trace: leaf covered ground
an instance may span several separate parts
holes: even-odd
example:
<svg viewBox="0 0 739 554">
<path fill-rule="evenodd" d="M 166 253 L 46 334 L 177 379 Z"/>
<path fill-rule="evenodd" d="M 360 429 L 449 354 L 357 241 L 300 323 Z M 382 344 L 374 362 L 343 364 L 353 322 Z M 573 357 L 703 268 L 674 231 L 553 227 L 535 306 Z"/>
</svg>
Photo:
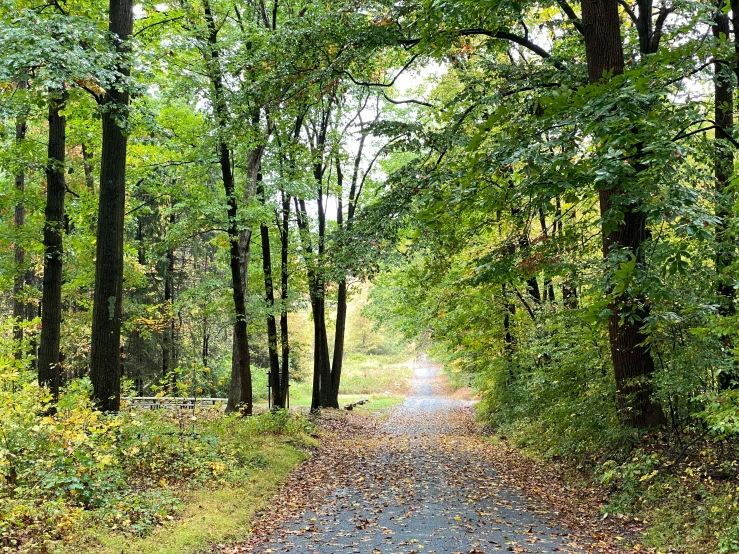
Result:
<svg viewBox="0 0 739 554">
<path fill-rule="evenodd" d="M 223 554 L 294 552 L 386 554 L 524 552 L 630 552 L 644 550 L 639 546 L 625 547 L 643 531 L 639 523 L 616 517 L 603 518 L 599 512 L 605 496 L 599 490 L 569 488 L 558 476 L 501 444 L 494 444 L 480 435 L 470 402 L 448 398 L 432 366 L 422 367 L 412 396 L 385 419 L 358 413 L 325 413 L 321 416 L 322 440 L 312 459 L 297 469 L 270 508 L 254 526 L 255 532 L 246 542 L 216 548 Z"/>
</svg>

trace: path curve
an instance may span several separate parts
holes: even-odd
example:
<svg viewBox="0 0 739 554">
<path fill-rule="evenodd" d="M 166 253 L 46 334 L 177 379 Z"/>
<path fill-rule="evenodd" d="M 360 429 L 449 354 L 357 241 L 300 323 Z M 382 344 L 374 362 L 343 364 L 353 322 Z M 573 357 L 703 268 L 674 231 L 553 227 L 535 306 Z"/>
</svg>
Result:
<svg viewBox="0 0 739 554">
<path fill-rule="evenodd" d="M 475 435 L 471 402 L 452 399 L 445 395 L 437 377 L 437 369 L 432 363 L 416 363 L 413 391 L 402 406 L 391 412 L 376 434 L 357 445 L 355 452 L 334 468 L 342 473 L 328 486 L 322 499 L 312 508 L 281 524 L 249 551 L 257 553 L 275 553 L 279 552 L 333 554 L 341 553 L 374 554 L 478 554 L 496 552 L 581 552 L 585 551 L 545 508 L 534 506 L 516 490 L 503 486 L 485 458 L 491 445 Z"/>
</svg>

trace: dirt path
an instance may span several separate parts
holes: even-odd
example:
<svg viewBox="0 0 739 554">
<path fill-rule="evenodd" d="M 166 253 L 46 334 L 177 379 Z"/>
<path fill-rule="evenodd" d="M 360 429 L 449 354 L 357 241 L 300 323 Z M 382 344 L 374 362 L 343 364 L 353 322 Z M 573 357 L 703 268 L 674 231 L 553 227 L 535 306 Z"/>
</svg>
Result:
<svg viewBox="0 0 739 554">
<path fill-rule="evenodd" d="M 434 366 L 425 364 L 417 368 L 413 391 L 402 406 L 379 423 L 374 418 L 349 417 L 350 430 L 346 431 L 346 419 L 337 420 L 334 441 L 290 481 L 285 494 L 254 528 L 258 530 L 246 544 L 225 548 L 223 552 L 281 552 L 330 554 L 345 553 L 380 553 L 384 554 L 526 552 L 583 552 L 587 550 L 547 509 L 522 496 L 520 492 L 503 484 L 489 463 L 488 454 L 492 446 L 474 434 L 473 410 L 469 402 L 450 399 L 441 391 Z"/>
</svg>

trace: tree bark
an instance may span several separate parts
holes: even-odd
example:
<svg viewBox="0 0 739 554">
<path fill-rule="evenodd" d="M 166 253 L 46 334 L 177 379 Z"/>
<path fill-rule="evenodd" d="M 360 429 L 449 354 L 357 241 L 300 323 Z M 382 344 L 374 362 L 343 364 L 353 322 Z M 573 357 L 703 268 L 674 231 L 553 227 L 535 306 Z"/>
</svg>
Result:
<svg viewBox="0 0 739 554">
<path fill-rule="evenodd" d="M 162 379 L 165 380 L 165 387 L 170 387 L 166 380 L 173 366 L 172 361 L 174 357 L 175 320 L 171 312 L 174 298 L 174 273 L 175 263 L 174 250 L 172 246 L 168 246 L 166 252 L 166 258 L 167 262 L 164 275 L 164 310 L 167 320 L 163 330 L 162 343 Z M 174 225 L 176 218 L 175 213 L 170 213 L 169 218 L 169 223 L 170 229 Z"/>
<path fill-rule="evenodd" d="M 120 344 L 122 317 L 123 257 L 127 136 L 123 127 L 128 117 L 129 94 L 125 83 L 119 82 L 108 90 L 103 101 L 102 130 L 102 143 L 96 255 L 96 268 L 91 349 L 91 376 L 96 405 L 104 411 L 117 411 L 120 407 Z M 125 43 L 131 35 L 133 24 L 133 0 L 109 0 L 109 31 L 115 38 L 117 51 L 123 55 L 127 49 Z M 129 68 L 119 62 L 117 70 L 124 78 L 129 75 Z"/>
<path fill-rule="evenodd" d="M 346 328 L 347 306 L 347 285 L 346 278 L 341 278 L 338 283 L 336 323 L 333 358 L 331 372 L 331 407 L 339 408 L 338 398 L 342 373 Z M 340 160 L 336 159 L 337 179 L 337 227 L 340 233 L 344 230 L 343 211 L 343 175 Z M 357 156 L 355 160 L 354 179 L 355 183 L 358 173 L 358 165 L 361 158 L 365 135 L 363 135 L 359 147 Z M 347 226 L 351 225 L 349 220 Z"/>
<path fill-rule="evenodd" d="M 25 319 L 26 307 L 23 297 L 23 290 L 26 283 L 25 252 L 20 234 L 25 224 L 25 205 L 24 201 L 25 187 L 25 172 L 21 167 L 15 176 L 15 187 L 18 198 L 14 211 L 14 221 L 17 235 L 14 254 L 15 269 L 16 273 L 12 293 L 13 297 L 14 339 L 18 343 L 15 352 L 15 359 L 21 360 L 24 354 L 23 342 L 24 334 L 22 324 Z M 15 130 L 15 140 L 18 147 L 24 141 L 27 131 L 27 124 L 25 116 L 17 116 Z M 26 89 L 28 85 L 27 80 L 23 80 L 18 83 L 18 89 Z"/>
<path fill-rule="evenodd" d="M 266 317 L 267 329 L 269 364 L 270 364 L 269 383 L 272 392 L 274 408 L 284 408 L 284 405 L 278 348 L 276 320 L 273 312 L 275 302 L 272 269 L 269 229 L 263 222 L 260 226 L 260 230 L 265 291 L 265 301 L 268 312 Z M 260 173 L 258 180 L 258 194 L 263 205 L 266 205 L 266 199 Z"/>
<path fill-rule="evenodd" d="M 316 164 L 314 171 L 317 187 L 318 225 L 318 263 L 314 275 L 315 279 L 313 288 L 314 296 L 314 318 L 316 346 L 315 351 L 319 353 L 318 362 L 314 369 L 320 373 L 320 407 L 332 407 L 332 381 L 326 323 L 326 304 L 325 300 L 326 292 L 326 284 L 322 275 L 323 263 L 325 258 L 326 220 L 325 207 L 323 203 L 323 164 Z M 322 147 L 325 143 L 325 128 L 319 143 Z"/>
<path fill-rule="evenodd" d="M 207 27 L 207 39 L 209 50 L 206 62 L 213 92 L 213 104 L 214 114 L 217 120 L 219 161 L 227 203 L 228 225 L 227 231 L 230 244 L 230 265 L 235 316 L 233 331 L 233 348 L 230 392 L 226 412 L 238 411 L 240 405 L 244 415 L 251 415 L 253 401 L 252 397 L 251 376 L 249 369 L 249 358 L 244 283 L 242 277 L 240 241 L 240 231 L 237 218 L 237 201 L 235 193 L 235 182 L 231 166 L 231 153 L 225 138 L 227 130 L 227 116 L 225 103 L 222 71 L 220 65 L 217 29 L 209 0 L 204 1 L 204 11 Z"/>
<path fill-rule="evenodd" d="M 734 166 L 733 149 L 726 139 L 729 138 L 733 125 L 733 93 L 732 72 L 724 68 L 722 64 L 715 63 L 715 96 L 714 107 L 716 124 L 721 127 L 715 130 L 716 149 L 715 156 L 715 164 L 716 216 L 721 219 L 716 228 L 716 240 L 717 244 L 716 267 L 719 278 L 718 293 L 722 301 L 721 311 L 725 316 L 735 313 L 734 301 L 735 291 L 727 272 L 734 259 L 734 241 L 728 226 L 734 204 L 733 195 L 729 188 Z M 713 33 L 716 38 L 723 34 L 727 39 L 730 35 L 729 18 L 727 14 L 719 13 L 716 18 L 716 23 L 713 27 Z"/>
<path fill-rule="evenodd" d="M 281 285 L 280 298 L 281 302 L 280 311 L 280 333 L 282 364 L 281 373 L 281 377 L 283 385 L 281 391 L 284 396 L 281 400 L 286 407 L 289 396 L 289 374 L 290 376 L 289 365 L 290 346 L 289 339 L 289 327 L 287 305 L 288 300 L 289 270 L 288 264 L 289 260 L 289 226 L 290 204 L 290 196 L 283 189 L 282 194 L 282 225 L 280 229 L 281 249 Z"/>
<path fill-rule="evenodd" d="M 504 352 L 508 361 L 509 377 L 512 382 L 515 378 L 512 362 L 513 361 L 514 345 L 514 338 L 512 332 L 512 318 L 515 317 L 516 311 L 516 307 L 514 303 L 509 300 L 506 284 L 501 284 L 501 293 L 505 308 L 503 320 L 504 338 Z"/>
<path fill-rule="evenodd" d="M 91 194 L 95 194 L 95 187 L 92 162 L 93 155 L 87 148 L 86 144 L 84 142 L 81 146 L 83 161 L 83 168 L 84 170 L 86 187 Z"/>
<path fill-rule="evenodd" d="M 308 235 L 309 231 L 306 212 L 305 201 L 295 199 L 297 221 L 303 246 L 306 253 L 306 261 L 308 278 L 309 294 L 313 319 L 314 335 L 314 365 L 312 389 L 311 411 L 316 411 L 329 405 L 323 401 L 331 393 L 325 389 L 330 389 L 330 361 L 328 357 L 328 347 L 325 323 L 325 285 L 320 276 L 314 256 L 313 246 Z"/>
<path fill-rule="evenodd" d="M 735 257 L 735 237 L 731 231 L 730 223 L 734 204 L 734 195 L 730 187 L 734 166 L 734 158 L 733 147 L 728 141 L 733 128 L 733 100 L 734 88 L 733 83 L 734 71 L 719 63 L 714 64 L 714 84 L 715 94 L 714 101 L 715 121 L 719 127 L 715 132 L 715 214 L 720 219 L 715 229 L 716 252 L 715 261 L 717 277 L 717 293 L 720 300 L 719 313 L 724 316 L 730 316 L 736 314 L 735 299 L 735 290 L 730 269 Z M 716 22 L 712 27 L 714 37 L 729 40 L 730 36 L 729 15 L 722 12 L 723 1 L 719 0 L 717 7 Z M 718 376 L 718 387 L 723 390 L 737 386 L 737 370 L 734 366 L 733 371 L 723 372 Z M 723 336 L 722 340 L 727 351 L 733 351 L 733 342 L 730 336 Z"/>
<path fill-rule="evenodd" d="M 59 113 L 64 109 L 67 96 L 66 90 L 51 90 L 48 120 L 48 158 L 46 171 L 47 181 L 47 194 L 45 212 L 44 239 L 44 269 L 42 291 L 42 324 L 39 350 L 38 373 L 39 385 L 51 389 L 53 403 L 58 400 L 60 381 L 60 341 L 62 302 L 63 244 L 64 208 L 66 188 L 65 176 L 66 118 Z"/>
<path fill-rule="evenodd" d="M 649 315 L 649 304 L 645 298 L 631 298 L 626 292 L 613 298 L 609 320 L 609 337 L 616 384 L 619 416 L 623 424 L 635 427 L 646 427 L 663 423 L 665 419 L 661 407 L 652 400 L 652 377 L 654 365 L 649 348 L 643 344 L 648 337 L 640 329 L 641 322 Z M 624 60 L 617 0 L 583 0 L 581 4 L 589 82 L 594 83 L 624 73 Z M 622 191 L 623 183 L 618 183 L 599 191 L 600 209 L 604 224 L 602 235 L 603 255 L 607 262 L 616 250 L 625 249 L 637 258 L 637 264 L 643 261 L 642 245 L 646 238 L 646 215 L 635 205 L 617 206 L 624 216 L 616 228 L 607 222 L 612 217 L 613 197 Z M 620 325 L 620 320 L 624 312 L 633 314 Z"/>
<path fill-rule="evenodd" d="M 556 301 L 554 289 L 551 278 L 545 275 L 543 282 L 543 289 L 542 300 L 543 302 L 552 304 Z M 546 217 L 543 209 L 539 207 L 539 220 L 542 234 L 547 240 L 549 237 L 548 230 L 546 221 Z M 551 236 L 553 241 L 556 237 L 556 221 Z"/>
</svg>

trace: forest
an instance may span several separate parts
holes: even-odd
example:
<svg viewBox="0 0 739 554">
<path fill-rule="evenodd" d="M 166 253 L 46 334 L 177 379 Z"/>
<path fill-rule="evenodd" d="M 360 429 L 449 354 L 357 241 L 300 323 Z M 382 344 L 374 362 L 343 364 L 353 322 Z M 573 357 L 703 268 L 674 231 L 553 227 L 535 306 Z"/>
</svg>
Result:
<svg viewBox="0 0 739 554">
<path fill-rule="evenodd" d="M 158 0 L 0 0 L 0 550 L 11 552 L 57 552 L 92 539 L 83 532 L 92 520 L 115 535 L 144 537 L 182 512 L 177 486 L 197 491 L 211 481 L 236 488 L 258 473 L 263 491 L 273 491 L 315 440 L 314 413 L 340 407 L 339 395 L 389 390 L 404 380 L 362 370 L 370 388 L 343 382 L 368 355 L 388 371 L 421 350 L 442 363 L 452 382 L 478 393 L 477 417 L 491 433 L 545 463 L 563 463 L 610 494 L 605 511 L 653 521 L 643 544 L 658 551 L 739 552 L 739 345 L 736 289 L 739 284 L 735 101 L 739 79 L 739 1 L 735 0 L 407 0 Z M 223 398 L 223 410 L 197 417 L 135 410 L 131 398 Z"/>
</svg>

